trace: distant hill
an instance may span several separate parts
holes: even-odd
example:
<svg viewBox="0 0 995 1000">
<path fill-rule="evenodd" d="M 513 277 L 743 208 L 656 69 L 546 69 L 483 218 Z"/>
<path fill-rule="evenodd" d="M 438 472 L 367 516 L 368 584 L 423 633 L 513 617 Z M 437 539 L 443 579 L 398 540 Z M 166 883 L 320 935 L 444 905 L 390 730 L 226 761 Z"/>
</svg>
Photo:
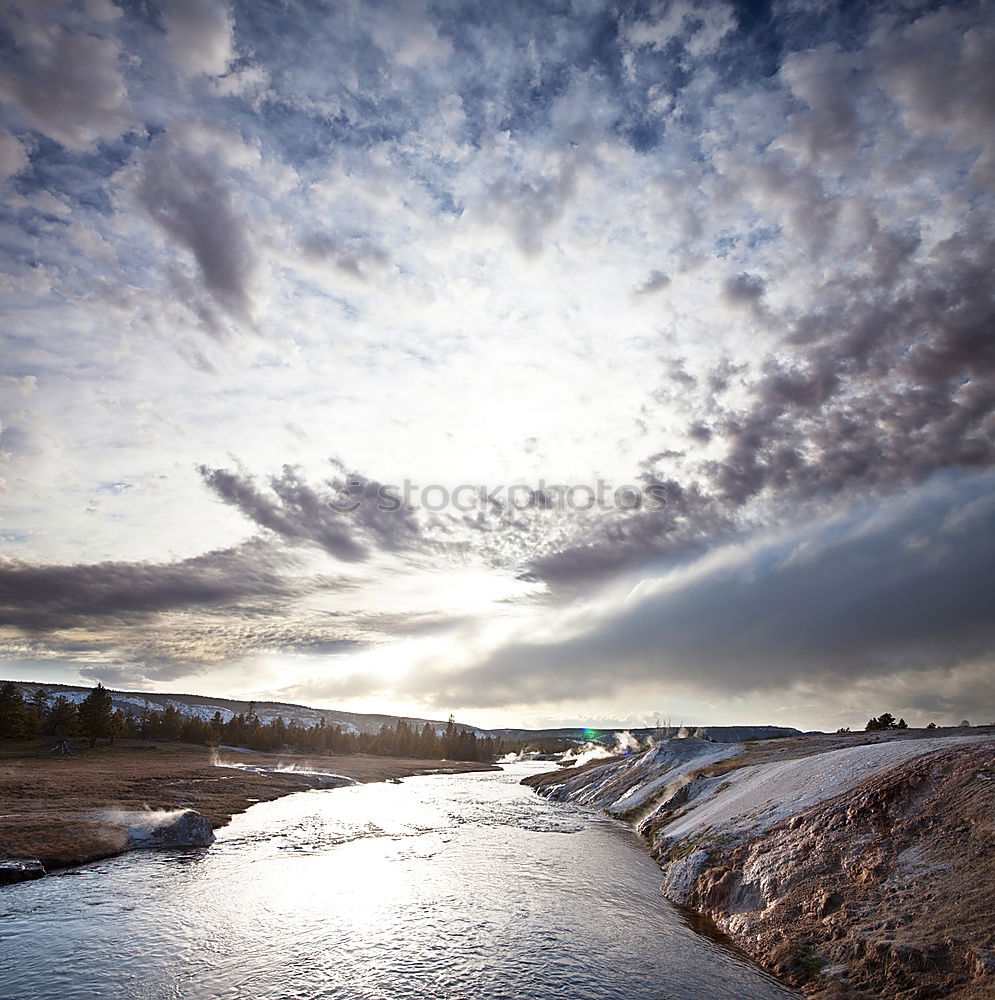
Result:
<svg viewBox="0 0 995 1000">
<path fill-rule="evenodd" d="M 262 722 L 267 723 L 281 716 L 286 723 L 294 722 L 303 726 L 312 726 L 324 718 L 326 725 L 338 726 L 345 732 L 377 733 L 383 725 L 394 727 L 399 720 L 420 729 L 428 722 L 439 734 L 445 730 L 446 721 L 381 714 L 356 713 L 332 709 L 323 709 L 283 702 L 237 700 L 210 696 L 120 691 L 109 689 L 114 708 L 139 716 L 147 702 L 151 711 L 163 712 L 170 704 L 184 716 L 196 716 L 208 722 L 219 711 L 224 721 L 239 713 L 247 714 L 251 706 Z M 590 741 L 612 744 L 617 733 L 628 732 L 638 738 L 663 735 L 662 729 L 588 729 L 576 727 L 536 730 L 513 728 L 487 730 L 457 722 L 459 727 L 480 736 L 493 736 L 509 741 L 559 739 L 579 742 Z M 799 730 L 785 727 L 765 726 L 717 727 L 697 727 L 698 733 L 716 742 L 735 742 L 748 739 L 765 739 L 800 735 Z M 73 685 L 16 681 L 26 699 L 39 688 L 48 692 L 52 698 L 62 695 L 72 702 L 81 702 L 93 688 Z M 676 736 L 677 726 L 670 733 Z"/>
<path fill-rule="evenodd" d="M 146 703 L 152 711 L 162 712 L 171 705 L 184 716 L 196 716 L 208 722 L 218 711 L 225 721 L 238 714 L 247 714 L 251 706 L 261 721 L 267 723 L 281 716 L 286 723 L 294 722 L 303 726 L 312 726 L 324 718 L 326 725 L 337 725 L 345 732 L 377 733 L 384 724 L 393 727 L 400 719 L 420 730 L 427 721 L 440 733 L 445 730 L 446 721 L 378 714 L 368 714 L 309 707 L 295 704 L 261 700 L 253 702 L 209 696 L 121 691 L 108 689 L 115 709 L 140 716 Z M 72 702 L 79 703 L 88 695 L 92 687 L 50 683 L 16 681 L 26 700 L 35 690 L 43 689 L 53 698 L 62 695 Z M 460 727 L 479 735 L 487 733 L 475 727 L 459 723 Z"/>
<path fill-rule="evenodd" d="M 608 743 L 612 742 L 617 734 L 626 732 L 644 743 L 646 737 L 676 736 L 682 733 L 693 733 L 719 743 L 732 743 L 746 740 L 773 739 L 801 735 L 799 729 L 776 726 L 703 726 L 675 727 L 616 729 L 565 728 L 540 730 L 508 729 L 491 730 L 488 734 L 512 741 L 527 739 L 564 739 Z"/>
</svg>

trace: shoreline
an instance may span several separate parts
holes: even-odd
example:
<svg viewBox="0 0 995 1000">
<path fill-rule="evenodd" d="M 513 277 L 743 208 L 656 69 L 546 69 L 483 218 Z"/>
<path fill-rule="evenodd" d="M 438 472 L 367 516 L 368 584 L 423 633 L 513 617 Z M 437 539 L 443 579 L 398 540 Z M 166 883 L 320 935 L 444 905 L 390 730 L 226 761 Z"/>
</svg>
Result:
<svg viewBox="0 0 995 1000">
<path fill-rule="evenodd" d="M 629 824 L 663 872 L 662 891 L 679 909 L 706 924 L 785 985 L 818 1000 L 922 1000 L 937 996 L 973 1000 L 995 996 L 995 945 L 984 919 L 995 878 L 995 835 L 989 819 L 995 804 L 995 733 L 989 728 L 973 733 L 810 734 L 806 737 L 722 746 L 698 740 L 671 741 L 635 757 L 599 761 L 526 778 L 523 782 L 541 795 L 599 811 Z"/>
<path fill-rule="evenodd" d="M 147 741 L 120 741 L 113 746 L 88 747 L 69 757 L 56 758 L 35 743 L 0 747 L 0 860 L 39 860 L 46 872 L 82 865 L 142 848 L 130 841 L 127 817 L 140 821 L 142 814 L 194 810 L 217 829 L 259 802 L 268 801 L 311 788 L 395 780 L 432 773 L 460 773 L 497 769 L 489 763 L 354 755 L 314 756 L 241 752 L 231 749 Z M 324 783 L 309 777 L 309 772 L 347 780 Z"/>
</svg>

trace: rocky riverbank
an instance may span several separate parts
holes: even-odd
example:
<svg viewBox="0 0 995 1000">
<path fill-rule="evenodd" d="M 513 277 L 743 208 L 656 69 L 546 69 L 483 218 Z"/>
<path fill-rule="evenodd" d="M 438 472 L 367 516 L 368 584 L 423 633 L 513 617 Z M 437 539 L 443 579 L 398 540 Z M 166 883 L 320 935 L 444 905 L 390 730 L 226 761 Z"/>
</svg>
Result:
<svg viewBox="0 0 995 1000">
<path fill-rule="evenodd" d="M 306 758 L 219 751 L 200 746 L 134 742 L 80 749 L 72 757 L 54 758 L 48 749 L 33 744 L 5 745 L 0 760 L 0 885 L 40 875 L 37 866 L 24 867 L 24 860 L 38 861 L 44 870 L 85 864 L 140 846 L 178 845 L 180 840 L 167 838 L 168 831 L 190 810 L 203 818 L 200 823 L 189 818 L 175 836 L 192 831 L 190 843 L 210 843 L 204 832 L 223 825 L 256 802 L 271 800 L 307 788 L 399 779 L 418 774 L 488 770 L 492 764 L 353 755 Z"/>
<path fill-rule="evenodd" d="M 664 892 L 674 901 L 705 917 L 766 968 L 811 997 L 916 1000 L 942 996 L 970 1000 L 995 997 L 995 941 L 990 913 L 995 877 L 995 731 L 950 730 L 876 734 L 822 735 L 730 745 L 672 739 L 643 754 L 525 779 L 543 795 L 596 808 L 634 824 L 664 871 Z"/>
</svg>

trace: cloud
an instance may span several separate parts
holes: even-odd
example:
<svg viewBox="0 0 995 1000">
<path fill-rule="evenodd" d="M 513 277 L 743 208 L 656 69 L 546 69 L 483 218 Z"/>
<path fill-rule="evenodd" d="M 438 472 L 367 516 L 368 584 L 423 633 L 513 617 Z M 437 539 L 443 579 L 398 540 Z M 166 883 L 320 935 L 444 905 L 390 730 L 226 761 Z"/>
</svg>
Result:
<svg viewBox="0 0 995 1000">
<path fill-rule="evenodd" d="M 758 276 L 743 273 L 729 278 L 724 283 L 722 293 L 724 300 L 734 306 L 755 306 L 762 300 L 765 289 L 765 281 Z"/>
<path fill-rule="evenodd" d="M 0 101 L 9 102 L 16 107 L 28 125 L 74 152 L 91 151 L 99 140 L 113 140 L 139 125 L 120 69 L 122 54 L 118 40 L 81 31 L 72 31 L 46 21 L 36 11 L 27 15 L 9 6 L 3 14 L 7 29 L 18 42 L 16 49 L 5 53 L 4 65 L 0 72 Z"/>
<path fill-rule="evenodd" d="M 373 621 L 363 624 L 330 610 L 327 603 L 333 594 L 346 598 L 354 582 L 305 570 L 298 558 L 256 537 L 236 546 L 169 563 L 115 562 L 67 565 L 42 565 L 6 560 L 0 564 L 0 653 L 5 659 L 26 662 L 60 660 L 74 665 L 84 676 L 130 684 L 167 681 L 275 654 L 286 656 L 331 656 L 363 647 L 383 624 Z"/>
<path fill-rule="evenodd" d="M 429 17 L 424 0 L 400 0 L 395 4 L 385 5 L 378 10 L 372 28 L 372 37 L 376 45 L 384 51 L 398 65 L 409 68 L 428 61 L 437 63 L 445 61 L 452 51 L 451 44 L 439 35 L 437 27 Z"/>
<path fill-rule="evenodd" d="M 28 151 L 24 144 L 15 136 L 4 130 L 0 130 L 0 182 L 22 171 L 28 165 Z"/>
<path fill-rule="evenodd" d="M 784 498 L 820 494 L 829 498 L 847 489 L 893 489 L 897 484 L 919 481 L 940 468 L 988 466 L 995 455 L 992 444 L 995 356 L 986 333 L 995 319 L 995 299 L 979 276 L 995 263 L 995 240 L 963 234 L 943 241 L 909 268 L 911 277 L 894 292 L 881 292 L 873 274 L 853 276 L 826 293 L 834 308 L 821 307 L 794 320 L 790 327 L 794 350 L 768 362 L 765 374 L 751 386 L 752 405 L 717 417 L 716 425 L 727 446 L 721 458 L 707 465 L 720 495 L 738 505 L 766 490 L 777 490 Z M 846 301 L 834 302 L 845 287 Z"/>
<path fill-rule="evenodd" d="M 865 53 L 845 53 L 836 45 L 826 45 L 789 55 L 782 64 L 779 75 L 804 110 L 796 111 L 789 117 L 787 130 L 777 141 L 777 145 L 790 151 L 798 162 L 809 165 L 841 167 L 851 159 L 861 140 L 861 124 L 856 104 L 854 82 L 857 75 L 864 67 Z"/>
<path fill-rule="evenodd" d="M 653 270 L 641 284 L 636 287 L 635 292 L 638 295 L 648 295 L 666 288 L 670 284 L 671 280 L 668 275 L 658 270 Z"/>
<path fill-rule="evenodd" d="M 562 618 L 559 632 L 545 628 L 542 641 L 518 640 L 500 646 L 471 667 L 450 673 L 429 671 L 417 679 L 417 687 L 442 703 L 484 706 L 582 696 L 602 697 L 647 683 L 739 695 L 805 683 L 829 688 L 901 672 L 909 676 L 991 663 L 995 613 L 995 505 L 989 476 L 938 479 L 912 496 L 841 518 L 715 551 L 661 577 L 644 579 L 625 599 Z"/>
<path fill-rule="evenodd" d="M 286 466 L 280 475 L 269 477 L 269 492 L 262 491 L 251 478 L 239 473 L 202 466 L 199 471 L 205 482 L 223 502 L 235 507 L 256 524 L 291 542 L 311 542 L 335 557 L 347 562 L 365 561 L 377 550 L 420 549 L 423 543 L 422 531 L 414 514 L 399 503 L 396 492 L 388 495 L 381 484 L 356 474 L 342 473 L 326 481 L 317 489 L 308 484 L 296 469 Z"/>
<path fill-rule="evenodd" d="M 563 156 L 552 160 L 537 176 L 516 178 L 503 177 L 494 181 L 487 190 L 488 214 L 510 230 L 520 251 L 529 258 L 542 252 L 545 233 L 562 217 L 567 202 L 573 197 L 576 187 L 576 165 L 571 157 Z"/>
<path fill-rule="evenodd" d="M 345 241 L 328 232 L 314 232 L 300 239 L 300 251 L 306 259 L 318 263 L 330 262 L 339 272 L 362 282 L 366 282 L 383 274 L 389 262 L 389 256 L 386 251 L 362 237 L 354 237 Z"/>
<path fill-rule="evenodd" d="M 234 57 L 233 20 L 230 10 L 224 0 L 167 0 L 162 9 L 162 20 L 166 30 L 166 50 L 171 60 L 184 72 L 191 75 L 219 76 L 225 73 Z"/>
<path fill-rule="evenodd" d="M 995 142 L 991 138 L 991 125 L 995 110 L 995 103 L 985 81 L 990 68 L 990 53 L 995 40 L 995 28 L 990 23 L 972 23 L 970 10 L 942 9 L 927 14 L 889 38 L 882 28 L 876 37 L 882 60 L 876 72 L 885 90 L 897 103 L 907 127 L 922 136 L 948 136 L 958 147 L 978 152 L 970 176 L 981 187 L 995 192 Z"/>
<path fill-rule="evenodd" d="M 136 190 L 136 198 L 149 217 L 173 242 L 193 255 L 201 282 L 213 303 L 239 322 L 251 325 L 254 318 L 254 282 L 260 270 L 259 256 L 250 221 L 241 200 L 236 175 L 258 161 L 258 154 L 241 143 L 237 136 L 227 131 L 182 124 L 156 139 L 148 152 Z M 216 321 L 212 328 L 221 331 Z"/>
<path fill-rule="evenodd" d="M 675 480 L 646 475 L 642 482 L 647 492 L 651 486 L 661 489 L 666 499 L 665 507 L 657 510 L 647 506 L 621 517 L 602 518 L 592 526 L 582 525 L 569 540 L 529 561 L 528 572 L 563 593 L 583 593 L 618 575 L 638 573 L 648 565 L 663 559 L 678 563 L 697 557 L 709 547 L 740 532 L 731 514 L 696 485 L 685 487 Z"/>
<path fill-rule="evenodd" d="M 631 46 L 648 47 L 659 52 L 665 51 L 676 43 L 691 57 L 700 58 L 714 53 L 725 38 L 736 26 L 732 7 L 724 3 L 701 3 L 676 1 L 668 4 L 659 3 L 652 6 L 645 16 L 627 21 L 622 35 Z"/>
<path fill-rule="evenodd" d="M 429 628 L 446 665 L 484 662 L 504 635 L 518 635 L 528 673 L 501 659 L 505 699 L 553 697 L 562 689 L 603 691 L 596 660 L 630 663 L 640 690 L 609 710 L 621 717 L 680 674 L 642 670 L 667 652 L 653 617 L 718 653 L 724 621 L 750 634 L 759 652 L 737 674 L 759 690 L 767 650 L 772 683 L 802 685 L 790 655 L 855 692 L 885 689 L 887 649 L 850 604 L 839 609 L 854 648 L 799 610 L 777 646 L 749 590 L 783 602 L 833 583 L 829 556 L 775 571 L 786 549 L 851 553 L 848 531 L 873 520 L 877 562 L 864 575 L 881 585 L 889 563 L 916 572 L 872 512 L 922 502 L 924 483 L 965 482 L 993 467 L 995 217 L 990 196 L 995 118 L 986 71 L 995 26 L 987 5 L 584 3 L 563 12 L 539 5 L 336 4 L 162 3 L 155 11 L 98 0 L 1 4 L 8 46 L 0 79 L 0 170 L 8 197 L 0 286 L 9 302 L 2 364 L 3 544 L 39 602 L 39 629 L 9 633 L 33 655 L 60 651 L 83 662 L 223 666 L 290 649 L 320 681 L 322 656 Z M 375 502 L 383 482 L 636 484 L 666 487 L 662 511 L 387 511 Z M 193 561 L 238 548 L 251 533 L 265 549 L 295 563 L 267 583 L 245 556 L 250 590 Z M 937 707 L 983 687 L 981 661 L 955 640 L 956 664 L 915 669 Z M 461 690 L 434 662 L 403 698 Z M 735 616 L 735 587 L 757 616 L 756 632 Z M 801 648 L 806 633 L 826 645 L 825 663 Z M 466 697 L 497 696 L 470 672 Z M 720 612 L 710 638 L 702 620 L 710 599 Z M 360 507 L 336 511 L 328 502 L 352 495 Z M 960 541 L 950 557 L 977 569 Z M 73 595 L 71 568 L 93 600 Z M 832 674 L 830 653 L 854 670 Z"/>
<path fill-rule="evenodd" d="M 286 558 L 258 543 L 252 542 L 238 548 L 214 551 L 174 563 L 161 564 L 109 562 L 89 565 L 39 566 L 7 560 L 0 564 L 0 626 L 12 626 L 29 631 L 41 631 L 80 625 L 101 618 L 139 614 L 152 614 L 180 609 L 232 606 L 242 599 L 264 597 L 274 600 L 289 597 L 295 589 L 285 578 Z"/>
</svg>

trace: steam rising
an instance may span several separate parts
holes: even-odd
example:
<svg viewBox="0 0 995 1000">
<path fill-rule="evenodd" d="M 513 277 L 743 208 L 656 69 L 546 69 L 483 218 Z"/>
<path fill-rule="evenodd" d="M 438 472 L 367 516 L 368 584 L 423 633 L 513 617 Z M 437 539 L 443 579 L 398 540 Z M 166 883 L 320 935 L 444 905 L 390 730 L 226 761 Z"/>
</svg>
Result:
<svg viewBox="0 0 995 1000">
<path fill-rule="evenodd" d="M 232 762 L 221 759 L 216 752 L 212 756 L 212 765 L 265 775 L 282 775 L 298 780 L 301 784 L 314 788 L 331 788 L 359 784 L 355 779 L 326 769 L 300 766 L 296 764 L 281 761 L 275 764 L 252 764 L 241 762 Z"/>
<path fill-rule="evenodd" d="M 575 748 L 556 754 L 544 754 L 537 750 L 526 749 L 519 753 L 510 752 L 499 758 L 498 763 L 514 763 L 519 761 L 540 760 L 550 760 L 558 762 L 562 766 L 581 766 L 596 760 L 642 752 L 655 746 L 654 738 L 648 736 L 643 744 L 630 731 L 626 730 L 615 734 L 610 744 L 603 743 L 589 740 Z M 687 735 L 682 728 L 680 735 Z"/>
<path fill-rule="evenodd" d="M 151 830 L 172 823 L 186 812 L 186 809 L 162 810 L 153 810 L 149 808 L 139 810 L 104 809 L 98 812 L 97 817 L 102 821 L 117 825 L 129 827 L 143 827 Z"/>
<path fill-rule="evenodd" d="M 130 839 L 135 840 L 148 839 L 156 831 L 173 824 L 189 810 L 184 808 L 169 810 L 154 810 L 146 808 L 142 810 L 105 809 L 95 813 L 95 818 L 102 822 L 126 828 Z"/>
</svg>

